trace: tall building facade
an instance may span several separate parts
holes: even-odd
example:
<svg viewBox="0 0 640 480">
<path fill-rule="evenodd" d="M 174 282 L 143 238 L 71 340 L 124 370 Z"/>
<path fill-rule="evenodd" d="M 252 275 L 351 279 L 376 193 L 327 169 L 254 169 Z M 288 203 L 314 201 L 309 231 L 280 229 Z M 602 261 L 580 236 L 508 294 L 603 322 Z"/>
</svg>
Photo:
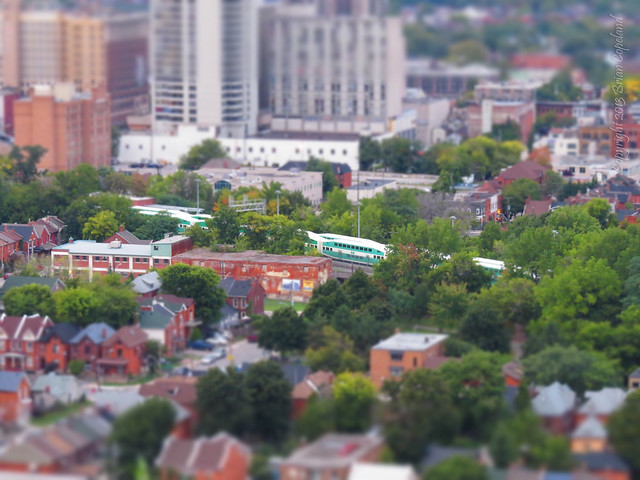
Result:
<svg viewBox="0 0 640 480">
<path fill-rule="evenodd" d="M 389 121 L 402 112 L 402 98 L 405 90 L 404 69 L 405 47 L 400 19 L 386 16 L 385 3 L 372 0 L 311 0 L 299 2 L 291 0 L 273 8 L 270 21 L 264 22 L 268 31 L 264 38 L 270 38 L 267 55 L 269 94 L 269 109 L 273 117 L 271 126 L 275 130 L 343 132 L 348 133 L 382 133 L 390 129 Z"/>
<path fill-rule="evenodd" d="M 20 0 L 0 0 L 2 7 L 0 11 L 2 28 L 0 44 L 0 86 L 19 87 L 26 94 L 32 86 L 45 84 L 52 85 L 63 82 L 75 84 L 78 91 L 87 91 L 100 85 L 106 85 L 112 99 L 112 119 L 114 123 L 124 124 L 128 115 L 147 113 L 149 109 L 148 82 L 148 43 L 149 21 L 147 11 L 121 13 L 99 8 L 90 12 L 76 11 L 64 11 L 48 8 L 21 8 Z"/>
<path fill-rule="evenodd" d="M 72 83 L 31 87 L 29 98 L 24 98 L 14 103 L 15 144 L 20 146 L 39 145 L 48 150 L 37 167 L 44 170 L 56 171 L 73 169 L 82 163 L 89 163 L 97 168 L 111 165 L 111 132 L 109 96 L 104 86 L 96 87 L 89 93 L 78 94 Z"/>
<path fill-rule="evenodd" d="M 181 124 L 216 125 L 222 137 L 238 137 L 255 134 L 258 110 L 258 40 L 257 7 L 255 0 L 151 0 L 151 26 L 152 106 L 156 131 L 168 131 Z"/>
</svg>

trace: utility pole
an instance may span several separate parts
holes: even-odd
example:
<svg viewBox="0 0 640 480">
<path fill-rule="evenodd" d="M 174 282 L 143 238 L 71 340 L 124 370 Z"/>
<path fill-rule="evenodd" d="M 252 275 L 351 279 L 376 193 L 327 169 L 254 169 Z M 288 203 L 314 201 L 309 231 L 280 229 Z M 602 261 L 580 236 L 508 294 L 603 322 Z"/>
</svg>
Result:
<svg viewBox="0 0 640 480">
<path fill-rule="evenodd" d="M 361 235 L 360 224 L 360 212 L 361 202 L 358 201 L 356 204 L 357 206 L 357 235 L 359 239 Z"/>
<path fill-rule="evenodd" d="M 279 215 L 279 199 L 281 192 L 282 191 L 278 190 L 276 191 L 277 199 L 277 215 Z"/>
<path fill-rule="evenodd" d="M 199 189 L 201 181 L 200 177 L 195 179 L 197 191 L 197 200 L 196 198 L 197 204 L 197 214 L 201 213 L 200 212 L 199 205 Z"/>
</svg>

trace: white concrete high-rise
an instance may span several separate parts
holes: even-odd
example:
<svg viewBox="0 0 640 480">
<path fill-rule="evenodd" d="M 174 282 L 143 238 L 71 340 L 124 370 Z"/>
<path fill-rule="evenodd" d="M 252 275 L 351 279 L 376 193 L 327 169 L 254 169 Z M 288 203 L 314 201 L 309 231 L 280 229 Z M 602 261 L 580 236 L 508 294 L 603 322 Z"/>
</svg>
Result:
<svg viewBox="0 0 640 480">
<path fill-rule="evenodd" d="M 405 48 L 400 17 L 387 17 L 384 1 L 375 0 L 288 0 L 269 11 L 270 20 L 263 22 L 269 30 L 264 38 L 270 37 L 268 57 L 269 109 L 273 116 L 272 125 L 273 130 L 339 132 L 377 134 L 393 130 L 391 120 L 401 113 L 405 84 L 404 72 Z"/>
<path fill-rule="evenodd" d="M 152 71 L 152 98 L 155 130 L 161 132 L 173 130 L 179 124 L 194 124 L 217 127 L 221 137 L 239 137 L 255 134 L 258 111 L 258 32 L 256 0 L 151 0 L 151 19 L 150 60 Z"/>
</svg>

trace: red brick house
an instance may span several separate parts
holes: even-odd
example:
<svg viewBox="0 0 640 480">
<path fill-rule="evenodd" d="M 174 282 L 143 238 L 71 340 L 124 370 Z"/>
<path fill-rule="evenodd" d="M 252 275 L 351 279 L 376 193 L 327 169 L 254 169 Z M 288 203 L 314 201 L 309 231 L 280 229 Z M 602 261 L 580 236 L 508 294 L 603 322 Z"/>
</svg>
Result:
<svg viewBox="0 0 640 480">
<path fill-rule="evenodd" d="M 251 455 L 250 449 L 244 444 L 227 433 L 222 432 L 210 438 L 202 437 L 191 440 L 180 439 L 170 435 L 163 443 L 162 449 L 155 462 L 156 467 L 160 470 L 160 480 L 178 480 L 186 477 L 198 480 L 244 480 L 248 478 Z"/>
<path fill-rule="evenodd" d="M 21 238 L 19 235 L 14 232 L 5 232 L 0 230 L 0 264 L 3 264 L 9 262 L 10 257 L 14 252 L 19 251 L 19 245 Z M 9 234 L 13 233 L 13 235 Z"/>
<path fill-rule="evenodd" d="M 27 376 L 24 372 L 16 372 L 0 371 L 0 423 L 9 424 L 28 419 L 31 409 L 31 386 Z"/>
<path fill-rule="evenodd" d="M 38 363 L 38 368 L 45 369 L 54 368 L 61 372 L 67 372 L 68 363 L 71 359 L 71 346 L 70 341 L 78 332 L 80 328 L 74 325 L 67 323 L 60 323 L 46 328 L 37 343 L 37 351 L 39 358 Z"/>
<path fill-rule="evenodd" d="M 116 333 L 114 329 L 105 323 L 93 323 L 78 332 L 69 341 L 71 352 L 71 359 L 77 359 L 85 362 L 85 370 L 96 371 L 97 361 L 102 355 L 102 347 L 104 342 Z"/>
<path fill-rule="evenodd" d="M 17 233 L 21 237 L 20 250 L 26 253 L 33 253 L 36 248 L 42 248 L 43 244 L 50 243 L 50 235 L 47 229 L 43 225 L 20 224 L 3 224 L 3 228 L 5 231 L 12 231 Z"/>
<path fill-rule="evenodd" d="M 511 184 L 514 181 L 521 178 L 527 178 L 541 185 L 544 184 L 546 177 L 546 173 L 552 168 L 549 166 L 540 164 L 531 160 L 527 160 L 525 161 L 519 162 L 499 173 L 496 177 L 501 187 Z"/>
<path fill-rule="evenodd" d="M 112 375 L 118 376 L 139 375 L 142 371 L 144 365 L 146 350 L 147 335 L 143 330 L 136 326 L 124 326 L 119 329 L 102 344 L 102 353 L 101 358 L 97 360 L 97 366 L 100 374 L 107 376 Z"/>
<path fill-rule="evenodd" d="M 56 245 L 61 241 L 61 233 L 66 226 L 58 217 L 54 216 L 47 216 L 30 223 L 28 224 L 33 225 L 41 225 L 45 226 L 47 230 L 49 235 L 49 239 L 48 241 Z"/>
<path fill-rule="evenodd" d="M 546 199 L 542 200 L 532 200 L 528 197 L 525 204 L 523 215 L 530 215 L 539 216 L 549 212 L 551 210 L 552 200 L 551 198 Z"/>
<path fill-rule="evenodd" d="M 170 294 L 159 294 L 153 297 L 139 297 L 136 299 L 141 308 L 141 314 L 145 309 L 149 311 L 154 310 L 160 313 L 164 311 L 172 312 L 171 327 L 164 338 L 165 345 L 171 344 L 172 348 L 185 348 L 188 341 L 194 328 L 200 323 L 195 320 L 195 303 L 193 299 L 181 297 Z"/>
<path fill-rule="evenodd" d="M 308 375 L 292 389 L 293 410 L 292 414 L 293 418 L 297 418 L 304 410 L 310 398 L 314 395 L 323 398 L 327 398 L 331 393 L 331 389 L 332 385 L 335 380 L 335 376 L 332 372 L 326 371 L 319 371 Z"/>
<path fill-rule="evenodd" d="M 137 326 L 141 328 L 147 335 L 149 339 L 156 341 L 164 347 L 167 356 L 173 356 L 179 348 L 185 348 L 187 339 L 184 336 L 184 331 L 174 313 L 162 303 L 157 302 L 153 298 L 151 304 L 142 305 L 138 313 L 138 321 Z"/>
<path fill-rule="evenodd" d="M 548 386 L 540 387 L 536 387 L 534 393 L 535 395 L 531 403 L 533 412 L 542 418 L 543 425 L 554 434 L 559 435 L 566 435 L 574 429 L 574 414 L 576 406 L 576 394 L 566 385 L 555 382 Z"/>
<path fill-rule="evenodd" d="M 264 305 L 265 291 L 259 283 L 253 279 L 241 280 L 237 280 L 231 277 L 227 277 L 220 281 L 220 287 L 224 289 L 227 297 L 226 301 L 228 305 L 239 311 L 239 319 L 249 315 L 249 313 L 260 314 L 264 314 Z"/>
<path fill-rule="evenodd" d="M 47 327 L 53 327 L 54 324 L 48 316 L 42 317 L 39 315 L 8 316 L 4 314 L 0 317 L 0 370 L 19 371 L 34 371 L 39 368 L 39 355 L 37 347 L 37 342 L 41 337 Z"/>
<path fill-rule="evenodd" d="M 505 380 L 505 385 L 513 387 L 517 387 L 521 384 L 524 374 L 523 370 L 519 363 L 513 361 L 505 364 L 502 368 L 502 373 Z"/>
</svg>

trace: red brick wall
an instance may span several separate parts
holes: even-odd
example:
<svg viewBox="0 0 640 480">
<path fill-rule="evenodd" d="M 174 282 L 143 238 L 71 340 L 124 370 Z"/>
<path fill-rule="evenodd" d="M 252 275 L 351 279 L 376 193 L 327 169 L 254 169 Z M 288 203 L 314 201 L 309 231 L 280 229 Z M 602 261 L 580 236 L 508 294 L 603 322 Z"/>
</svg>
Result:
<svg viewBox="0 0 640 480">
<path fill-rule="evenodd" d="M 24 404 L 21 403 L 20 399 L 28 399 L 30 396 L 30 389 L 27 379 L 23 378 L 18 392 L 0 392 L 0 422 L 5 423 L 14 423 L 19 417 L 22 409 L 27 408 Z"/>
<path fill-rule="evenodd" d="M 206 476 L 199 473 L 196 476 L 196 480 L 203 480 L 207 479 L 218 480 L 245 480 L 248 476 L 249 463 L 250 459 L 235 445 L 230 448 L 229 455 L 223 469 L 212 476 Z"/>
<path fill-rule="evenodd" d="M 47 343 L 40 343 L 39 346 L 44 348 L 39 353 L 38 365 L 44 365 L 56 362 L 59 367 L 59 371 L 65 372 L 67 369 L 68 362 L 70 358 L 68 345 L 63 343 L 57 336 L 52 336 Z M 57 347 L 57 354 L 56 350 Z"/>
<path fill-rule="evenodd" d="M 128 347 L 119 342 L 105 349 L 106 350 L 103 354 L 102 358 L 121 359 L 127 360 L 127 365 L 125 368 L 125 375 L 129 374 L 132 375 L 139 375 L 142 370 L 142 363 L 144 355 L 145 345 L 143 344 L 133 347 Z M 121 357 L 118 355 L 118 351 L 122 351 Z"/>
</svg>

